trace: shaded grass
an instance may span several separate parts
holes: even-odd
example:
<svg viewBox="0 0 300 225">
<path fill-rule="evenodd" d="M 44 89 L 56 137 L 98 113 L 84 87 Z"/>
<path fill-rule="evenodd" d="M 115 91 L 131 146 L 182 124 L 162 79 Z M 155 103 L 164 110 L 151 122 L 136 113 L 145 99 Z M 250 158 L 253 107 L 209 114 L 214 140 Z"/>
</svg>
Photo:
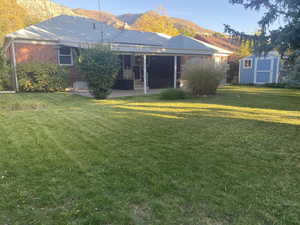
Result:
<svg viewBox="0 0 300 225">
<path fill-rule="evenodd" d="M 62 93 L 50 94 L 32 94 L 0 95 L 0 224 L 181 224 L 205 224 L 209 225 L 230 224 L 300 224 L 300 122 L 300 92 L 295 90 L 237 87 L 228 87 L 221 90 L 217 96 L 178 101 L 160 101 L 157 96 L 124 98 L 112 100 L 98 101 Z"/>
</svg>

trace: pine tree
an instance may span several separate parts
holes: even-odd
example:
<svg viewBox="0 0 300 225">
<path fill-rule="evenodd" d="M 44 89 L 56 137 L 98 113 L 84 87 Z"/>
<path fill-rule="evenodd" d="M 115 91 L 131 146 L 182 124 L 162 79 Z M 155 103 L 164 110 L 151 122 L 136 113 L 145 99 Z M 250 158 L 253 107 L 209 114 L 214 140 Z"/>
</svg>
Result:
<svg viewBox="0 0 300 225">
<path fill-rule="evenodd" d="M 232 29 L 229 25 L 225 25 L 225 31 L 231 35 L 240 37 L 243 40 L 252 40 L 255 47 L 259 52 L 273 50 L 274 48 L 278 50 L 282 53 L 289 51 L 294 51 L 300 48 L 300 0 L 229 0 L 230 3 L 243 5 L 246 9 L 250 9 L 257 10 L 263 9 L 267 12 L 263 16 L 259 22 L 260 30 L 261 30 L 260 34 L 250 35 Z M 286 22 L 284 26 L 280 27 L 277 29 L 269 30 L 272 24 L 281 18 L 284 18 Z"/>
</svg>

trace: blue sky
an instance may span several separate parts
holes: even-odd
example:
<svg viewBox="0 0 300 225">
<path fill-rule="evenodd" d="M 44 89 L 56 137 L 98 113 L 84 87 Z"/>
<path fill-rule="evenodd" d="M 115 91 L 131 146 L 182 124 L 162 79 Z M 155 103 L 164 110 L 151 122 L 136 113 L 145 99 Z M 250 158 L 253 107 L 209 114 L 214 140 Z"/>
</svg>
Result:
<svg viewBox="0 0 300 225">
<path fill-rule="evenodd" d="M 102 10 L 118 15 L 126 13 L 138 13 L 147 11 L 152 9 L 156 9 L 162 6 L 166 8 L 169 16 L 184 18 L 192 21 L 203 27 L 217 31 L 223 32 L 224 28 L 223 24 L 230 24 L 234 28 L 244 32 L 255 32 L 258 27 L 257 23 L 259 19 L 263 14 L 263 12 L 259 12 L 247 10 L 240 6 L 229 4 L 229 0 L 127 0 L 101 0 L 102 4 Z M 56 2 L 73 8 L 98 9 L 98 0 L 53 0 Z"/>
</svg>

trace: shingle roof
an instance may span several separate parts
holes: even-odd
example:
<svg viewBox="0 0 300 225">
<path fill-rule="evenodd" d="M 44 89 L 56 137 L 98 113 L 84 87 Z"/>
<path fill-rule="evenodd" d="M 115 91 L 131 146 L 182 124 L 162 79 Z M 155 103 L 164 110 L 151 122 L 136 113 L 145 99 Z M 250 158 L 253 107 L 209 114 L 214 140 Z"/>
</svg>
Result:
<svg viewBox="0 0 300 225">
<path fill-rule="evenodd" d="M 188 37 L 182 35 L 174 37 L 158 33 L 137 31 L 133 30 L 126 30 L 118 29 L 112 26 L 88 18 L 73 16 L 62 15 L 45 21 L 41 23 L 31 26 L 7 35 L 8 38 L 36 40 L 51 41 L 56 41 L 60 43 L 71 43 L 82 44 L 87 43 L 92 44 L 101 43 L 103 38 L 103 43 L 129 44 L 133 45 L 156 46 L 161 48 L 185 50 L 200 51 L 204 51 L 213 54 L 219 52 L 230 54 L 231 52 L 225 50 L 198 40 Z"/>
</svg>

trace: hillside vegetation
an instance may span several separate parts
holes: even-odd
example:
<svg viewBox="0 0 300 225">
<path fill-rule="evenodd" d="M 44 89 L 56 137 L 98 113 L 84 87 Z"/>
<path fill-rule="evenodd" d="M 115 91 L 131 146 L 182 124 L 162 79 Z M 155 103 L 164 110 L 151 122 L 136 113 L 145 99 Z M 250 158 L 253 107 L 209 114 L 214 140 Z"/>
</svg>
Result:
<svg viewBox="0 0 300 225">
<path fill-rule="evenodd" d="M 26 9 L 29 15 L 40 20 L 44 20 L 53 17 L 58 16 L 62 14 L 74 16 L 77 15 L 69 8 L 56 3 L 49 0 L 17 0 L 17 3 L 25 9 Z"/>
<path fill-rule="evenodd" d="M 16 0 L 0 0 L 0 47 L 3 37 L 7 34 L 13 32 L 26 26 L 30 24 L 34 21 L 33 20 L 29 15 L 25 9 L 17 4 Z"/>
</svg>

